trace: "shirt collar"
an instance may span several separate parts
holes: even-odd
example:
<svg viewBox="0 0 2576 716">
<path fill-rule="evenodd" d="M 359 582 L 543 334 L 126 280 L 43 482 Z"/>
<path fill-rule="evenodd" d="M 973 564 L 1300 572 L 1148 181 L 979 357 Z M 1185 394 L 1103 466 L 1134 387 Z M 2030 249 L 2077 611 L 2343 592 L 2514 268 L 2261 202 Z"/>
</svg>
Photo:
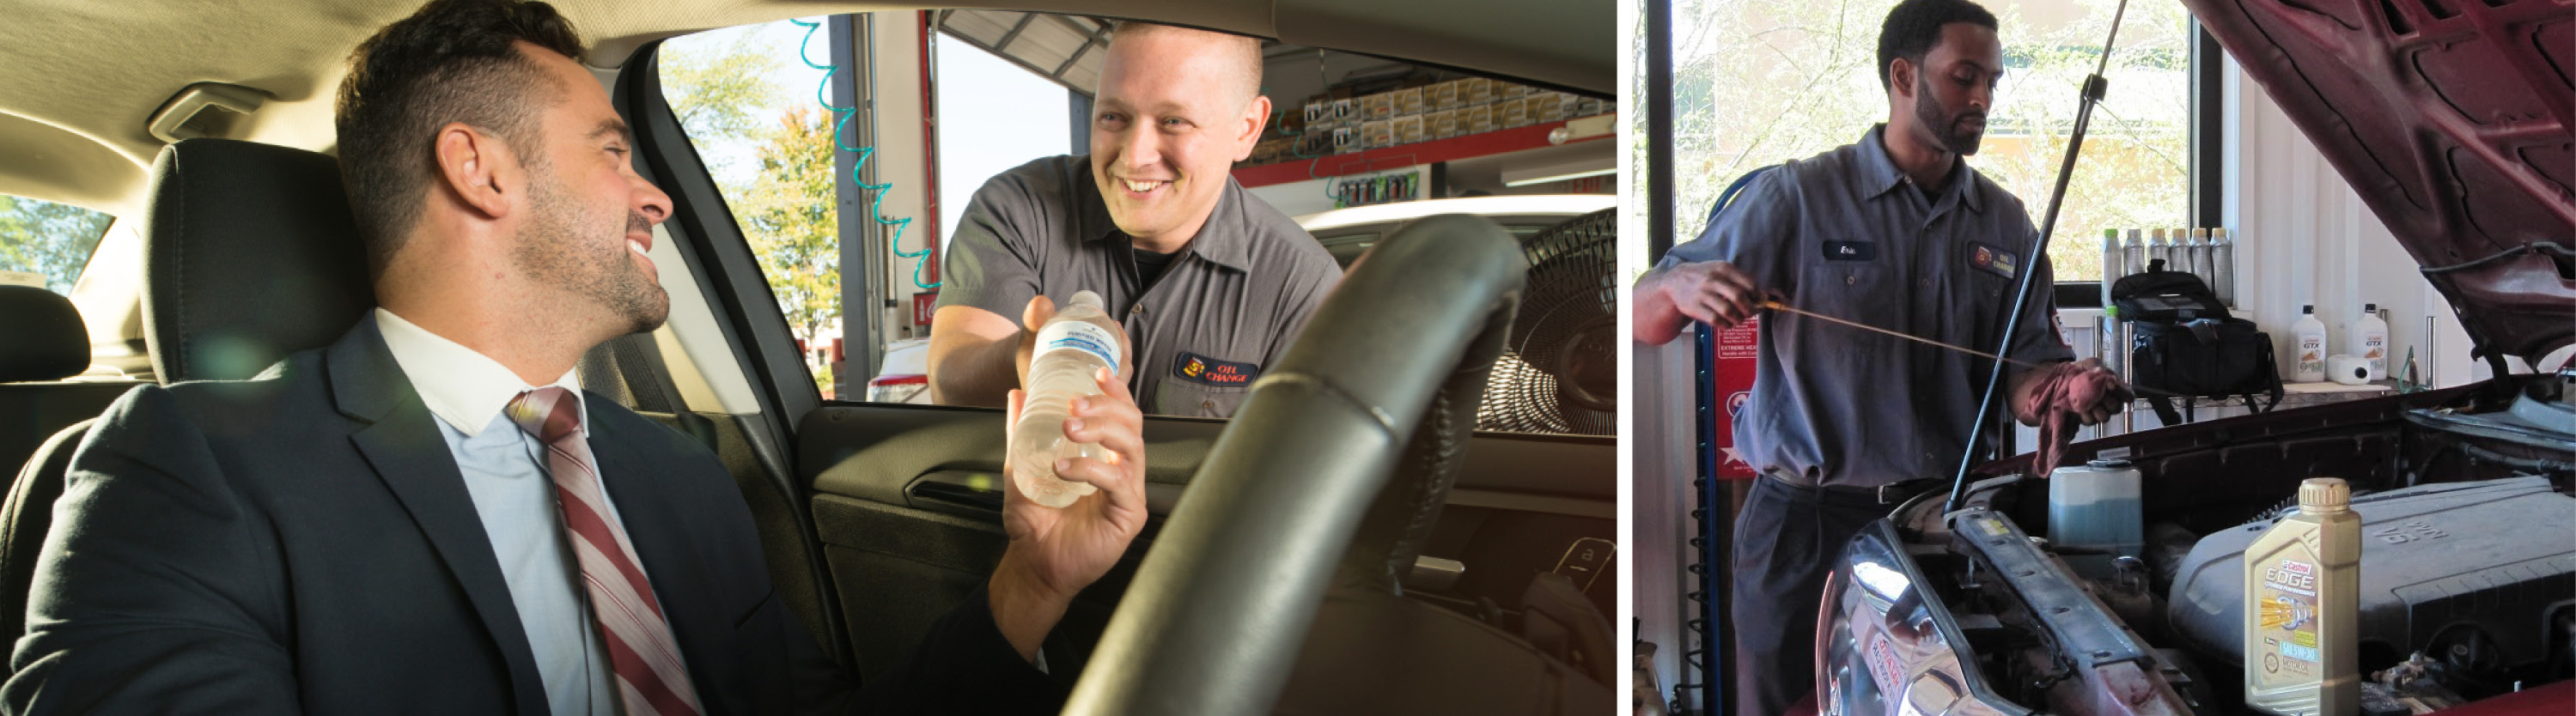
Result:
<svg viewBox="0 0 2576 716">
<path fill-rule="evenodd" d="M 1858 144 L 1858 154 L 1863 193 L 1866 198 L 1874 198 L 1905 184 L 1907 178 L 1894 163 L 1883 142 L 1886 125 L 1882 123 L 1873 126 Z M 1962 159 L 1954 163 L 1947 191 L 1956 195 L 1968 209 L 1983 213 L 1983 193 L 1977 189 L 1976 171 Z M 1937 205 L 1942 197 L 1932 196 L 1933 203 Z"/>
<path fill-rule="evenodd" d="M 1178 255 L 1194 254 L 1217 264 L 1239 271 L 1248 270 L 1247 223 L 1242 210 L 1245 190 L 1229 173 L 1210 214 L 1197 233 Z M 1084 156 L 1078 163 L 1081 168 L 1081 178 L 1075 183 L 1081 211 L 1079 230 L 1086 243 L 1124 235 L 1117 228 L 1091 172 L 1090 157 Z"/>
<path fill-rule="evenodd" d="M 468 437 L 477 436 L 513 399 L 532 389 L 512 371 L 491 358 L 420 327 L 379 306 L 373 313 L 390 353 L 431 412 Z M 566 388 L 577 398 L 582 395 L 574 372 L 569 371 L 550 386 Z M 589 427 L 586 401 L 576 400 L 585 437 Z"/>
</svg>

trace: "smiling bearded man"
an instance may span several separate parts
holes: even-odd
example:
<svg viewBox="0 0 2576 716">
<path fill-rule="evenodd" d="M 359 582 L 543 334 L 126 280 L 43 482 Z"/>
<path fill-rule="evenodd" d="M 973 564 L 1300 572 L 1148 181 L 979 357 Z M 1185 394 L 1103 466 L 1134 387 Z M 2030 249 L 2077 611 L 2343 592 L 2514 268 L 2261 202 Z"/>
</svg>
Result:
<svg viewBox="0 0 2576 716">
<path fill-rule="evenodd" d="M 1261 136 L 1272 105 L 1260 94 L 1261 46 L 1254 38 L 1134 22 L 1117 27 L 1102 67 L 1091 123 L 1091 155 L 1046 157 L 1003 173 L 976 192 L 949 245 L 928 354 L 933 399 L 947 404 L 996 405 L 1026 370 L 1035 333 L 1059 303 L 1082 289 L 1097 292 L 1122 326 L 1129 387 L 1147 413 L 1216 417 L 1231 415 L 1263 368 L 1279 357 L 1341 274 L 1330 254 L 1288 217 L 1245 191 L 1229 174 L 1233 163 L 1247 157 Z"/>
</svg>

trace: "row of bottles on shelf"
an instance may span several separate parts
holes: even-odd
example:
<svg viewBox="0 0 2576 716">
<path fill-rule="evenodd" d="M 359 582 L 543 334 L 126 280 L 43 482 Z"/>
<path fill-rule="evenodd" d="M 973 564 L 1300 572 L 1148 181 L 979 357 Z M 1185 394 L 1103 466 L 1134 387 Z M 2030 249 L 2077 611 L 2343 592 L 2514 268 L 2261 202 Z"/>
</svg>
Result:
<svg viewBox="0 0 2576 716">
<path fill-rule="evenodd" d="M 2221 228 L 2153 229 L 2151 238 L 2138 228 L 2126 229 L 2126 242 L 2120 241 L 2120 229 L 2104 229 L 2102 245 L 2103 282 L 2102 291 L 2103 305 L 2110 305 L 2111 286 L 2121 277 L 2149 271 L 2156 261 L 2162 261 L 2165 270 L 2191 273 L 2211 288 L 2221 303 L 2234 307 L 2235 242 L 2230 240 L 2228 229 Z"/>
<path fill-rule="evenodd" d="M 2208 286 L 2224 306 L 2236 307 L 2235 254 L 2239 244 L 2231 239 L 2226 227 L 2181 229 L 2103 229 L 2101 306 L 2112 307 L 2112 287 L 2121 277 L 2147 272 L 2160 260 L 2165 270 L 2191 273 Z M 2388 372 L 2388 327 L 2372 303 L 2347 325 L 2343 351 L 2332 350 L 2326 326 L 2315 316 L 2314 306 L 2303 306 L 2303 315 L 2293 329 L 2292 381 L 2323 382 L 2339 372 L 2360 372 L 2346 378 L 2386 379 Z M 2125 363 L 2127 342 L 2115 310 L 2107 310 L 2102 323 L 2102 357 L 2107 367 L 2119 372 Z M 2338 371 L 2330 362 L 2350 361 L 2352 371 Z"/>
<path fill-rule="evenodd" d="M 2291 380 L 2299 382 L 2321 382 L 2329 379 L 2349 383 L 2384 380 L 2389 376 L 2388 326 L 2374 304 L 2365 304 L 2363 310 L 2347 325 L 2343 352 L 2329 355 L 2331 342 L 2327 327 L 2316 315 L 2314 305 L 2303 305 L 2301 317 L 2292 330 L 2295 359 Z"/>
</svg>

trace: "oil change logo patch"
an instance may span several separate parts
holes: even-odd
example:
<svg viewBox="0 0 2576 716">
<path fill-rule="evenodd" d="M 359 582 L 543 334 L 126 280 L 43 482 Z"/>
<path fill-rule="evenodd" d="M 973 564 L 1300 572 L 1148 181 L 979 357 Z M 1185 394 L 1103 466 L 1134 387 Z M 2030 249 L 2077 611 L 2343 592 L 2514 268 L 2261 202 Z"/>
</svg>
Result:
<svg viewBox="0 0 2576 716">
<path fill-rule="evenodd" d="M 1972 267 L 2010 279 L 2015 278 L 2018 273 L 2018 255 L 1984 244 L 1971 242 L 1969 259 Z"/>
<path fill-rule="evenodd" d="M 1189 352 L 1181 352 L 1176 356 L 1172 372 L 1174 377 L 1184 381 L 1219 387 L 1244 387 L 1259 374 L 1260 367 L 1256 363 L 1224 361 Z"/>
</svg>

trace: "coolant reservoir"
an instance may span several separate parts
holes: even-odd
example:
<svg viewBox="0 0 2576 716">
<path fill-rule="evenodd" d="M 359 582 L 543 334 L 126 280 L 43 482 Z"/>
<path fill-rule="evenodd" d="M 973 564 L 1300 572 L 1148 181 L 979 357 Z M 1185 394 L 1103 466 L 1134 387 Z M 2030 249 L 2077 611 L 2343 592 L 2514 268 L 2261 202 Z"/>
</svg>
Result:
<svg viewBox="0 0 2576 716">
<path fill-rule="evenodd" d="M 2141 472 L 2127 460 L 2094 460 L 2085 465 L 2059 468 L 2051 474 L 2049 489 L 2049 538 L 2055 545 L 2102 551 L 2109 554 L 2067 554 L 2062 557 L 2081 577 L 2106 580 L 2115 576 L 2114 560 L 2121 556 L 2137 557 L 2142 553 Z"/>
<path fill-rule="evenodd" d="M 2298 513 L 2280 520 L 2245 550 L 2244 667 L 2246 704 L 2256 710 L 2282 716 L 2354 716 L 2360 707 L 2357 641 L 2361 518 L 2349 509 L 2349 487 L 2337 478 L 2310 478 L 2300 484 Z"/>
</svg>

